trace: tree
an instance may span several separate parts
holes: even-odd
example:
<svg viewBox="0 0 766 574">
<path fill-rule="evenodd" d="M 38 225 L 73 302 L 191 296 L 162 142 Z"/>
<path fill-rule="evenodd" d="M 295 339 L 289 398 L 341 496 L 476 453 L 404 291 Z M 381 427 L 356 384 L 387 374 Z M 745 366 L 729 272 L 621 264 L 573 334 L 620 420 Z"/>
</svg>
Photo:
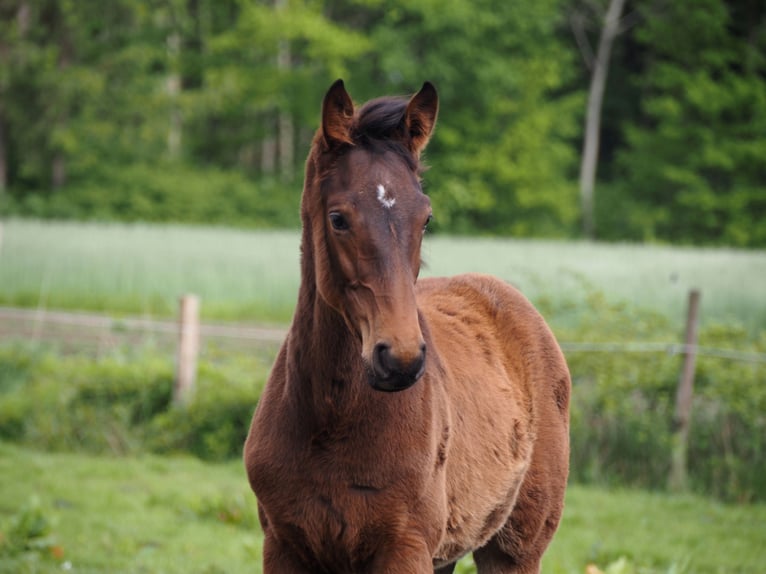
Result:
<svg viewBox="0 0 766 574">
<path fill-rule="evenodd" d="M 582 229 L 584 236 L 590 239 L 595 239 L 594 192 L 598 162 L 602 107 L 613 43 L 620 29 L 620 21 L 626 0 L 610 0 L 606 11 L 595 57 L 593 57 L 588 45 L 586 61 L 591 73 L 588 95 L 580 173 L 580 194 L 582 217 Z M 573 26 L 578 42 L 582 47 L 586 41 L 582 24 L 583 20 L 579 13 L 575 13 L 572 18 Z"/>
<path fill-rule="evenodd" d="M 573 86 L 573 55 L 563 42 L 563 1 L 516 2 L 407 0 L 390 3 L 364 2 L 372 13 L 362 24 L 368 29 L 376 53 L 350 67 L 354 78 L 361 77 L 364 83 L 359 98 L 380 95 L 382 89 L 400 93 L 414 92 L 426 78 L 434 82 L 439 90 L 441 105 L 439 124 L 429 148 L 427 160 L 434 168 L 426 175 L 427 190 L 434 198 L 436 223 L 455 231 L 474 231 L 520 235 L 569 235 L 577 216 L 576 189 L 572 182 L 577 156 L 571 143 L 577 134 L 581 95 Z M 359 14 L 348 15 L 359 22 Z M 359 82 L 351 81 L 352 91 Z"/>
<path fill-rule="evenodd" d="M 635 81 L 642 104 L 640 116 L 627 123 L 626 145 L 618 156 L 622 182 L 622 200 L 625 211 L 624 231 L 640 239 L 659 239 L 676 242 L 723 243 L 738 245 L 763 245 L 766 241 L 766 230 L 762 224 L 766 216 L 766 161 L 766 6 L 759 2 L 711 0 L 678 0 L 658 8 L 649 1 L 640 5 L 646 23 L 637 30 L 637 37 L 645 49 L 643 69 Z"/>
</svg>

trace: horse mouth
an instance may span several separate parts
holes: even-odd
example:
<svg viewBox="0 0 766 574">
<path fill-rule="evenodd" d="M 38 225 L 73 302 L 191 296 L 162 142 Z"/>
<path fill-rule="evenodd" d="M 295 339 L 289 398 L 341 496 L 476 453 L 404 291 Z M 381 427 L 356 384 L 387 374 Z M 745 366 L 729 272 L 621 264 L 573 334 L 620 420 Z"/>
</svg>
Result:
<svg viewBox="0 0 766 574">
<path fill-rule="evenodd" d="M 408 373 L 391 373 L 386 376 L 381 376 L 376 373 L 374 369 L 368 369 L 368 382 L 373 389 L 378 391 L 391 393 L 403 391 L 413 386 L 423 375 L 425 371 L 425 364 L 414 374 Z"/>
</svg>

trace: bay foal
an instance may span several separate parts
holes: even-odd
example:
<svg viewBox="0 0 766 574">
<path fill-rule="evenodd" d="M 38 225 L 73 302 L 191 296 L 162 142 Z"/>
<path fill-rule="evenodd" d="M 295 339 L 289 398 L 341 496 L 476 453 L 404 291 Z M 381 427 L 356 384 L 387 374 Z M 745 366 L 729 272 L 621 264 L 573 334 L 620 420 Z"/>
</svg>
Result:
<svg viewBox="0 0 766 574">
<path fill-rule="evenodd" d="M 265 573 L 450 573 L 460 557 L 472 551 L 480 573 L 538 573 L 541 558 L 559 523 L 568 471 L 569 372 L 557 343 L 540 315 L 518 291 L 498 279 L 478 274 L 419 280 L 421 240 L 432 212 L 420 183 L 420 156 L 435 126 L 438 104 L 436 89 L 427 82 L 413 98 L 379 98 L 356 109 L 340 80 L 324 96 L 321 124 L 307 159 L 302 203 L 301 283 L 294 318 L 255 413 L 243 453 L 264 533 L 263 565 Z"/>
</svg>

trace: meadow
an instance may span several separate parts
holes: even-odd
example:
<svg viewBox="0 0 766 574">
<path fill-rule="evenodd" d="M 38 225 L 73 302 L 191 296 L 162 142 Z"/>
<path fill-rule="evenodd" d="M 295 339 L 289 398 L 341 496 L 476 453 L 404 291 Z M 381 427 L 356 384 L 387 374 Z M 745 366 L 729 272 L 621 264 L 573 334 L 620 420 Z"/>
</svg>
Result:
<svg viewBox="0 0 766 574">
<path fill-rule="evenodd" d="M 261 231 L 170 225 L 45 222 L 14 219 L 4 222 L 0 259 L 0 305 L 91 310 L 157 316 L 174 315 L 179 296 L 190 291 L 201 296 L 203 317 L 286 324 L 291 317 L 299 282 L 299 233 L 295 231 Z M 651 309 L 682 326 L 689 288 L 702 289 L 702 322 L 736 322 L 757 333 L 766 326 L 766 303 L 762 294 L 766 279 L 766 252 L 762 251 L 534 240 L 448 237 L 432 234 L 423 242 L 424 276 L 474 271 L 496 274 L 519 287 L 533 302 L 544 302 L 557 312 L 547 318 L 554 324 L 572 325 L 583 302 L 595 291 L 611 302 Z"/>
<path fill-rule="evenodd" d="M 78 454 L 49 454 L 0 443 L 0 572 L 19 574 L 69 571 L 86 573 L 107 572 L 220 573 L 259 573 L 262 536 L 257 525 L 255 505 L 239 461 L 211 465 L 186 457 L 153 457 L 104 458 Z M 763 526 L 766 522 L 766 505 L 729 506 L 689 495 L 677 496 L 622 490 L 607 491 L 590 487 L 570 486 L 563 521 L 542 565 L 547 574 L 582 574 L 589 563 L 610 574 L 752 574 L 761 573 L 766 556 L 763 544 Z M 464 574 L 474 571 L 469 560 L 464 560 L 458 571 Z"/>
<path fill-rule="evenodd" d="M 259 572 L 261 540 L 255 508 L 237 455 L 275 349 L 219 349 L 202 353 L 196 399 L 185 412 L 169 406 L 174 359 L 149 342 L 96 357 L 16 343 L 0 343 L 0 572 L 239 572 Z M 708 497 L 626 489 L 626 485 L 662 490 L 667 472 L 673 399 L 680 358 L 663 353 L 647 355 L 575 353 L 567 356 L 574 379 L 572 430 L 572 477 L 563 524 L 544 562 L 544 573 L 581 574 L 591 563 L 607 574 L 761 573 L 766 559 L 763 543 L 766 458 L 764 365 L 699 357 L 691 458 L 692 490 Z M 203 318 L 282 324 L 290 320 L 299 282 L 299 233 L 169 225 L 46 222 L 14 219 L 3 221 L 0 238 L 0 305 L 107 312 L 112 315 L 175 316 L 179 296 L 190 291 L 201 296 Z M 473 271 L 493 273 L 515 284 L 541 308 L 558 335 L 573 341 L 680 340 L 689 288 L 702 289 L 702 344 L 766 353 L 766 251 L 552 241 L 447 237 L 433 234 L 424 242 L 425 276 Z M 459 574 L 474 572 L 468 559 L 463 561 Z M 749 504 L 728 505 L 712 497 Z"/>
</svg>

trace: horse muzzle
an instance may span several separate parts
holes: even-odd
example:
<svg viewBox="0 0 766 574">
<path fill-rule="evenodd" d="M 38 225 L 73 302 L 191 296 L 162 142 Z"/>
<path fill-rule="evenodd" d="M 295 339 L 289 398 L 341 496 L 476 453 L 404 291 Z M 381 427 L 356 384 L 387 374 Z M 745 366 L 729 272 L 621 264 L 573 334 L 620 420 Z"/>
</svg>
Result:
<svg viewBox="0 0 766 574">
<path fill-rule="evenodd" d="M 385 343 L 378 343 L 373 350 L 369 380 L 370 385 L 376 390 L 387 392 L 396 392 L 404 390 L 415 384 L 424 375 L 426 362 L 426 346 L 423 342 L 414 356 L 404 360 L 396 356 L 389 345 Z"/>
</svg>

